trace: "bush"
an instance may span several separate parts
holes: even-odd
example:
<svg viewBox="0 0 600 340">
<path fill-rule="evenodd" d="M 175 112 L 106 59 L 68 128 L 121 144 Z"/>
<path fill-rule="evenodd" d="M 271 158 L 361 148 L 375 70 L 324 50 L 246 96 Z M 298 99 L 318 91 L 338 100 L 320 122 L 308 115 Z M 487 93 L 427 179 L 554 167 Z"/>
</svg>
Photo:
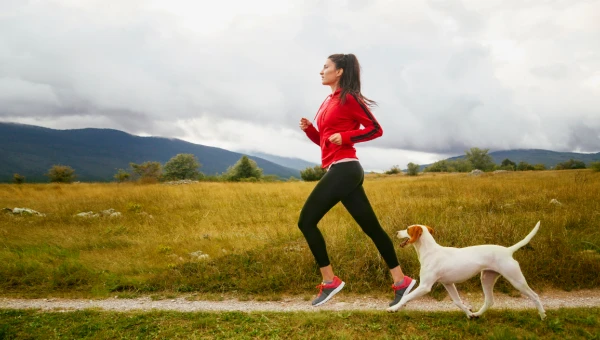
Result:
<svg viewBox="0 0 600 340">
<path fill-rule="evenodd" d="M 516 169 L 519 171 L 528 171 L 535 170 L 534 166 L 526 162 L 522 161 L 520 162 L 519 162 Z"/>
<path fill-rule="evenodd" d="M 558 163 L 555 168 L 557 170 L 582 169 L 585 169 L 586 167 L 585 163 L 581 161 L 572 159 L 569 160 L 569 161 Z"/>
<path fill-rule="evenodd" d="M 69 166 L 59 165 L 53 165 L 45 176 L 49 176 L 50 182 L 59 183 L 70 183 L 76 178 L 75 170 Z"/>
<path fill-rule="evenodd" d="M 228 181 L 255 181 L 259 180 L 263 177 L 262 170 L 257 165 L 255 161 L 251 159 L 244 155 L 233 166 L 229 167 L 227 171 L 223 174 L 223 178 Z"/>
<path fill-rule="evenodd" d="M 153 162 L 149 161 L 141 164 L 129 163 L 133 173 L 136 177 L 142 183 L 154 183 L 158 182 L 158 181 L 161 176 L 162 172 L 162 168 L 160 162 Z"/>
<path fill-rule="evenodd" d="M 510 159 L 507 158 L 503 160 L 499 169 L 503 170 L 507 170 L 511 169 L 511 171 L 515 169 L 517 165 L 517 164 L 510 160 Z"/>
<path fill-rule="evenodd" d="M 469 172 L 472 170 L 472 166 L 470 162 L 464 159 L 458 159 L 454 160 L 444 160 L 438 161 L 434 163 L 428 167 L 424 169 L 424 172 Z"/>
<path fill-rule="evenodd" d="M 200 174 L 199 169 L 201 165 L 193 154 L 178 154 L 165 163 L 164 170 L 164 179 L 169 180 L 174 180 L 197 179 Z"/>
<path fill-rule="evenodd" d="M 465 152 L 465 159 L 470 162 L 473 168 L 482 170 L 483 171 L 489 171 L 493 169 L 495 165 L 492 158 L 488 153 L 489 149 L 472 148 Z"/>
<path fill-rule="evenodd" d="M 590 163 L 590 167 L 593 171 L 598 172 L 600 172 L 600 161 L 595 161 L 597 162 L 592 162 Z"/>
<path fill-rule="evenodd" d="M 25 182 L 25 177 L 17 173 L 15 173 L 13 177 L 13 183 L 17 184 L 21 184 Z"/>
<path fill-rule="evenodd" d="M 401 173 L 401 171 L 399 167 L 399 165 L 393 165 L 391 169 L 385 172 L 385 174 L 391 175 L 393 174 L 397 174 Z"/>
<path fill-rule="evenodd" d="M 118 171 L 114 176 L 115 179 L 120 183 L 121 183 L 128 180 L 129 179 L 131 175 L 126 171 L 123 169 L 118 169 Z"/>
<path fill-rule="evenodd" d="M 411 162 L 407 164 L 407 174 L 410 176 L 417 176 L 419 171 L 419 167 L 421 167 L 417 164 L 415 164 Z"/>
<path fill-rule="evenodd" d="M 322 168 L 318 165 L 313 167 L 308 167 L 304 170 L 301 170 L 300 174 L 302 179 L 305 181 L 316 181 L 320 180 L 325 174 L 326 170 Z"/>
</svg>

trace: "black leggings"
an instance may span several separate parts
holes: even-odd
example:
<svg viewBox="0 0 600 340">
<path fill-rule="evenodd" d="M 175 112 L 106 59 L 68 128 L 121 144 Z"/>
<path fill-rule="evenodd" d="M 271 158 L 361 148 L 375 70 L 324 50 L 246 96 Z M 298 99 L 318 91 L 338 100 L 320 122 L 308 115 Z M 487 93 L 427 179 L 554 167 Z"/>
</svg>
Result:
<svg viewBox="0 0 600 340">
<path fill-rule="evenodd" d="M 334 164 L 317 184 L 307 199 L 300 214 L 298 225 L 304 236 L 319 266 L 326 267 L 330 264 L 324 239 L 317 225 L 324 215 L 340 201 L 365 233 L 371 238 L 390 269 L 396 268 L 399 264 L 392 241 L 388 235 L 381 226 L 372 208 L 363 188 L 364 173 L 359 161 L 351 161 Z"/>
</svg>

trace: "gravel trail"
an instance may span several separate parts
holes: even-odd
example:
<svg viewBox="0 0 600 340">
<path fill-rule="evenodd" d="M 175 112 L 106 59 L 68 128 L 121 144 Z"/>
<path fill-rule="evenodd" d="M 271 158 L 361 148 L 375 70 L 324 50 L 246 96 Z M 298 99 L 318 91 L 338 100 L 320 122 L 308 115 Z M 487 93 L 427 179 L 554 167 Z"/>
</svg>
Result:
<svg viewBox="0 0 600 340">
<path fill-rule="evenodd" d="M 237 311 L 248 312 L 259 311 L 282 312 L 293 312 L 302 311 L 306 312 L 331 311 L 385 311 L 389 299 L 367 297 L 356 295 L 345 295 L 341 293 L 326 304 L 316 308 L 312 307 L 309 301 L 296 297 L 285 297 L 278 301 L 240 301 L 236 299 L 225 299 L 221 301 L 199 301 L 184 295 L 175 299 L 153 300 L 149 297 L 144 297 L 129 299 L 110 298 L 106 299 L 65 299 L 59 298 L 37 299 L 17 299 L 0 297 L 0 309 L 39 309 L 45 311 L 67 311 L 91 309 L 97 309 L 111 311 L 141 311 L 162 310 L 187 312 L 202 311 Z M 574 307 L 600 307 L 600 290 L 581 290 L 573 292 L 549 291 L 539 294 L 542 302 L 546 310 Z M 447 296 L 440 302 L 430 296 L 425 296 L 411 302 L 403 308 L 407 310 L 426 311 L 460 311 Z M 495 305 L 490 309 L 513 309 L 517 310 L 528 309 L 535 310 L 534 303 L 524 296 L 514 297 L 495 292 Z M 468 293 L 460 295 L 464 302 L 475 310 L 479 309 L 483 302 L 483 293 Z"/>
</svg>

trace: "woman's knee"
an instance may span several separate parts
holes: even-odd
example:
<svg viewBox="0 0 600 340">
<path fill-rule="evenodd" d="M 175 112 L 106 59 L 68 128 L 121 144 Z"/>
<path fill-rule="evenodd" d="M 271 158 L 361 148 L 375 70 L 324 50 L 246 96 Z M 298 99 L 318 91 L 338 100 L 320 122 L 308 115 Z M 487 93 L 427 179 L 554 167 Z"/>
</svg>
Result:
<svg viewBox="0 0 600 340">
<path fill-rule="evenodd" d="M 299 229 L 302 231 L 305 231 L 310 229 L 314 227 L 315 228 L 316 228 L 316 224 L 312 223 L 307 219 L 302 216 L 299 219 L 297 224 Z"/>
</svg>

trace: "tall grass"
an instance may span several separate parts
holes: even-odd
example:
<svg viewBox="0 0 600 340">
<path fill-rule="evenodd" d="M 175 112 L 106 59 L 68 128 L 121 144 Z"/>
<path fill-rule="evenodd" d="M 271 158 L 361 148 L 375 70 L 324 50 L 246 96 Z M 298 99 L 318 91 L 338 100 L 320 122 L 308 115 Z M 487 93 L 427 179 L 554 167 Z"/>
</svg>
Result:
<svg viewBox="0 0 600 340">
<path fill-rule="evenodd" d="M 180 186 L 120 184 L 44 184 L 0 185 L 0 207 L 26 207 L 45 213 L 45 217 L 21 216 L 0 212 L 0 289 L 6 296 L 104 296 L 118 292 L 199 292 L 250 295 L 312 293 L 319 280 L 318 269 L 296 224 L 300 209 L 315 183 L 287 182 L 283 183 L 202 183 Z M 600 174 L 585 170 L 486 174 L 474 178 L 464 174 L 429 174 L 415 177 L 401 176 L 368 176 L 365 187 L 372 204 L 384 227 L 396 243 L 395 232 L 412 224 L 425 224 L 435 228 L 435 238 L 440 245 L 460 247 L 488 243 L 509 246 L 521 240 L 540 219 L 541 229 L 527 248 L 514 253 L 531 287 L 538 291 L 548 288 L 572 289 L 600 287 Z M 347 291 L 359 293 L 388 291 L 391 280 L 385 264 L 372 243 L 362 232 L 342 206 L 338 204 L 320 223 L 336 273 L 348 283 Z M 413 248 L 397 248 L 396 252 L 406 274 L 418 277 L 419 263 Z M 112 207 L 123 214 L 120 218 L 85 218 L 73 216 L 79 212 L 104 210 Z M 479 290 L 478 278 L 461 285 L 461 290 Z M 512 288 L 503 280 L 499 280 L 497 288 L 507 292 Z M 189 254 L 198 251 L 207 254 L 209 259 L 200 259 Z M 550 204 L 554 198 L 561 204 Z"/>
</svg>

